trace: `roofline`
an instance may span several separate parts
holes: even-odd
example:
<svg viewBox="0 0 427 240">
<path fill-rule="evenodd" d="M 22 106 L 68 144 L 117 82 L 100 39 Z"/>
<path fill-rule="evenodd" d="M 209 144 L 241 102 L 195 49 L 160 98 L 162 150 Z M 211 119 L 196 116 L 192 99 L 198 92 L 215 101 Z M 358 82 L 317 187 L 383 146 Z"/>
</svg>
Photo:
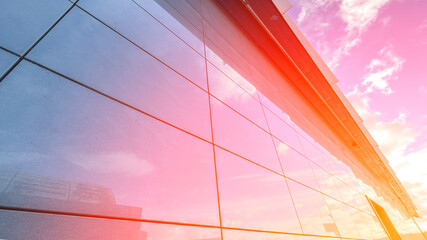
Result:
<svg viewBox="0 0 427 240">
<path fill-rule="evenodd" d="M 400 201 L 409 215 L 418 217 L 415 205 L 389 165 L 387 160 L 378 147 L 378 145 L 363 125 L 363 121 L 336 84 L 338 80 L 294 23 L 286 13 L 286 7 L 279 10 L 272 0 L 261 1 L 257 0 L 215 0 L 246 34 L 289 78 L 323 119 L 328 126 L 367 169 L 377 178 L 383 181 Z M 277 1 L 287 1 L 285 0 L 274 0 Z M 283 6 L 288 6 L 282 2 Z"/>
</svg>

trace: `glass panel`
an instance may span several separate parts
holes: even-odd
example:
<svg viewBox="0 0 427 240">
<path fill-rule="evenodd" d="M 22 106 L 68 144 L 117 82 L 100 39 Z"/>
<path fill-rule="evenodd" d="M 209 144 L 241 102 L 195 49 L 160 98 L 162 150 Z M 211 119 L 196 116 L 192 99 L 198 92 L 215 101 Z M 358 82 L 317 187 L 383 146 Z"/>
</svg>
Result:
<svg viewBox="0 0 427 240">
<path fill-rule="evenodd" d="M 250 228 L 252 229 L 299 233 L 301 230 L 289 192 L 284 177 L 267 170 L 223 150 L 215 148 L 218 176 L 222 222 L 223 226 L 232 227 Z"/>
<path fill-rule="evenodd" d="M 266 121 L 260 103 L 252 96 L 245 91 L 232 81 L 209 62 L 208 67 L 208 73 L 209 85 L 210 93 L 238 112 L 243 115 L 256 124 L 261 127 L 268 131 Z"/>
<path fill-rule="evenodd" d="M 0 174 L 7 177 L 1 181 L 7 182 L 5 189 L 1 192 L 0 205 L 105 215 L 211 224 L 218 225 L 218 207 L 212 145 L 102 96 L 31 64 L 24 62 L 0 84 L 0 169 L 9 173 Z"/>
<path fill-rule="evenodd" d="M 276 116 L 269 110 L 265 108 L 265 112 L 268 123 L 272 134 L 292 148 L 300 152 L 302 152 L 301 145 L 299 140 L 298 135 L 294 129 Z"/>
<path fill-rule="evenodd" d="M 234 152 L 250 160 L 262 165 L 275 171 L 281 173 L 281 167 L 276 153 L 274 147 L 271 136 L 266 132 L 238 114 L 228 107 L 214 98 L 211 98 L 213 125 L 215 144 Z"/>
<path fill-rule="evenodd" d="M 294 235 L 288 234 L 267 233 L 263 232 L 242 231 L 232 230 L 223 230 L 223 239 L 226 240 L 336 240 L 337 238 L 309 236 Z"/>
<path fill-rule="evenodd" d="M 0 49 L 0 76 L 2 76 L 13 64 L 19 58 L 5 51 Z"/>
<path fill-rule="evenodd" d="M 288 184 L 297 210 L 298 216 L 302 226 L 304 234 L 313 234 L 335 236 L 340 236 L 337 228 L 332 218 L 325 200 L 322 194 L 306 187 L 291 180 L 288 180 Z"/>
<path fill-rule="evenodd" d="M 335 200 L 326 196 L 325 197 L 326 201 L 332 214 L 334 220 L 342 237 L 352 238 L 362 238 L 362 237 L 359 231 L 359 227 L 356 224 L 355 220 L 357 220 L 357 215 L 359 211 L 353 208 Z"/>
<path fill-rule="evenodd" d="M 94 19 L 89 16 L 79 9 L 75 7 L 31 53 L 29 57 L 57 71 L 142 110 L 206 139 L 211 139 L 208 98 L 207 93 L 202 90 L 122 38 Z"/>
<path fill-rule="evenodd" d="M 98 18 L 128 38 L 153 55 L 206 90 L 206 72 L 204 59 L 195 51 L 163 26 L 146 12 L 130 0 L 82 0 L 78 4 Z M 200 40 L 198 44 L 203 44 Z"/>
<path fill-rule="evenodd" d="M 197 12 L 198 18 L 192 21 L 198 21 L 198 23 L 193 23 L 188 20 L 192 18 L 188 12 L 192 12 L 191 16 L 195 14 L 192 5 L 186 1 L 182 1 L 178 3 L 180 7 L 179 10 L 175 7 L 177 0 L 175 0 L 170 3 L 168 1 L 164 0 L 144 1 L 146 0 L 135 0 L 136 3 L 147 11 L 151 15 L 163 24 L 168 28 L 175 34 L 182 39 L 194 49 L 201 55 L 204 56 L 203 36 L 202 32 L 195 25 L 201 25 L 202 19 Z M 199 0 L 194 0 L 194 5 L 200 5 Z"/>
<path fill-rule="evenodd" d="M 39 0 L 35 1 L 31 0 L 15 0 L 11 1 L 0 1 L 0 33 L 1 31 L 0 45 L 20 54 L 24 53 L 52 24 L 71 6 L 71 2 L 64 0 Z"/>
<path fill-rule="evenodd" d="M 193 25 L 200 30 L 201 32 L 203 28 L 202 26 L 201 5 L 201 1 L 199 0 L 165 0 L 175 9 Z M 159 2 L 162 0 L 155 0 Z"/>
<path fill-rule="evenodd" d="M 279 116 L 280 119 L 288 124 L 288 125 L 293 127 L 295 125 L 291 120 L 288 114 L 286 114 L 283 110 L 278 107 L 266 97 L 262 94 L 263 93 L 258 92 L 260 99 L 260 100 L 264 107 L 271 111 L 274 115 Z"/>
<path fill-rule="evenodd" d="M 30 239 L 35 240 L 55 240 L 59 239 L 64 240 L 89 239 L 124 240 L 168 240 L 172 239 L 189 240 L 201 239 L 220 240 L 221 236 L 220 229 L 183 226 L 166 224 L 159 224 L 108 219 L 82 217 L 57 215 L 23 212 L 8 211 L 0 210 L 0 238 L 12 240 Z"/>
<path fill-rule="evenodd" d="M 318 183 L 322 192 L 334 198 L 341 200 L 341 196 L 335 184 L 334 177 L 330 174 L 322 169 L 317 164 L 310 162 L 310 166 L 311 166 Z"/>
<path fill-rule="evenodd" d="M 303 156 L 292 149 L 282 142 L 274 138 L 275 145 L 280 158 L 282 167 L 284 172 L 286 176 L 291 178 L 301 183 L 318 190 L 320 189 L 316 179 L 307 159 Z"/>
<path fill-rule="evenodd" d="M 265 58 L 259 51 L 234 24 L 218 6 L 212 1 L 202 1 L 204 9 L 204 33 L 206 45 L 206 52 L 207 58 L 211 63 L 217 67 L 245 90 L 256 97 L 256 90 L 253 85 L 257 82 L 261 82 L 265 77 L 261 76 L 262 79 L 257 79 L 260 70 L 265 70 Z"/>
</svg>

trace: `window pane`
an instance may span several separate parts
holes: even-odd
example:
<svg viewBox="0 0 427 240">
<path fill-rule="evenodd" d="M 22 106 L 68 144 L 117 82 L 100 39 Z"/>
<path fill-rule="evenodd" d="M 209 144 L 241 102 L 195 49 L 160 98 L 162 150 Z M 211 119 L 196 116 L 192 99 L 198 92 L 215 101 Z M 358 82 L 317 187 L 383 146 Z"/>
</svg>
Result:
<svg viewBox="0 0 427 240">
<path fill-rule="evenodd" d="M 13 64 L 19 58 L 5 51 L 0 49 L 0 76 L 2 76 Z"/>
<path fill-rule="evenodd" d="M 315 189 L 319 190 L 319 186 L 312 170 L 309 163 L 309 160 L 294 150 L 290 148 L 282 142 L 274 138 L 275 145 L 280 159 L 283 170 L 286 176 L 291 178 L 299 182 Z"/>
<path fill-rule="evenodd" d="M 355 238 L 363 238 L 359 231 L 360 227 L 356 225 L 357 219 L 357 215 L 359 211 L 353 208 L 335 200 L 326 196 L 325 197 L 326 201 L 340 233 L 342 237 Z"/>
<path fill-rule="evenodd" d="M 300 152 L 302 152 L 300 143 L 297 132 L 290 126 L 286 123 L 273 114 L 270 110 L 266 109 L 264 109 L 270 129 L 272 134 L 292 148 Z"/>
<path fill-rule="evenodd" d="M 194 49 L 201 55 L 204 56 L 203 35 L 201 31 L 195 25 L 201 25 L 202 19 L 198 13 L 195 14 L 198 15 L 197 24 L 193 24 L 190 20 L 194 12 L 193 6 L 186 1 L 182 1 L 178 3 L 180 7 L 179 9 L 175 7 L 177 0 L 175 0 L 170 3 L 168 1 L 164 0 L 147 1 L 143 0 L 136 0 L 135 2 L 142 7 L 154 17 L 158 20 L 182 39 Z M 199 0 L 195 0 L 193 5 L 200 5 Z M 192 14 L 188 14 L 190 10 Z"/>
<path fill-rule="evenodd" d="M 189 79 L 205 89 L 207 84 L 206 77 L 205 63 L 203 57 L 177 37 L 132 1 L 128 0 L 83 0 L 77 4 L 95 16 L 146 50 Z M 203 44 L 199 39 L 199 45 Z"/>
<path fill-rule="evenodd" d="M 335 186 L 335 181 L 333 176 L 324 170 L 314 163 L 311 162 L 310 165 L 312 168 L 315 176 L 322 192 L 334 198 L 341 200 L 341 196 L 336 185 Z"/>
<path fill-rule="evenodd" d="M 0 209 L 0 238 L 13 240 L 18 239 L 63 240 L 90 239 L 125 240 L 143 240 L 147 239 L 160 240 L 178 239 L 186 240 L 203 239 L 220 240 L 220 229 L 183 226 L 166 224 L 160 224 L 96 218 L 45 214 L 25 212 L 5 211 Z"/>
<path fill-rule="evenodd" d="M 223 150 L 215 148 L 218 175 L 218 179 L 222 220 L 223 226 L 232 227 L 250 228 L 252 229 L 299 233 L 301 230 L 284 177 L 267 170 Z"/>
<path fill-rule="evenodd" d="M 250 160 L 262 165 L 275 171 L 281 173 L 280 164 L 270 135 L 235 112 L 231 109 L 214 98 L 211 98 L 212 109 L 213 127 L 215 144 L 234 152 Z"/>
<path fill-rule="evenodd" d="M 207 93 L 202 90 L 122 38 L 94 19 L 76 7 L 54 29 L 31 53 L 29 57 L 61 73 L 73 78 L 94 88 L 175 125 L 206 139 L 211 139 L 208 98 Z"/>
<path fill-rule="evenodd" d="M 295 235 L 285 234 L 269 233 L 261 232 L 243 231 L 231 230 L 223 230 L 223 239 L 226 240 L 336 240 L 336 238 L 308 236 Z"/>
<path fill-rule="evenodd" d="M 231 107 L 238 112 L 243 115 L 256 124 L 261 127 L 268 131 L 266 121 L 260 103 L 252 96 L 241 88 L 210 63 L 208 65 L 208 77 L 209 81 L 210 93 Z"/>
<path fill-rule="evenodd" d="M 190 135 L 104 97 L 29 63 L 24 62 L 0 84 L 0 169 L 9 172 L 3 181 L 8 183 L 0 198 L 1 205 L 116 216 L 201 223 L 218 225 L 218 214 L 217 197 L 212 145 Z"/>
<path fill-rule="evenodd" d="M 303 228 L 304 234 L 313 234 L 335 236 L 339 236 L 338 230 L 332 218 L 325 200 L 322 194 L 306 187 L 291 180 L 288 180 L 288 184 L 296 207 L 299 219 Z"/>
<path fill-rule="evenodd" d="M 1 34 L 0 41 L 0 45 L 18 53 L 23 53 L 61 16 L 71 5 L 70 1 L 62 0 L 14 0 L 10 1 L 0 1 L 0 30 Z"/>
</svg>

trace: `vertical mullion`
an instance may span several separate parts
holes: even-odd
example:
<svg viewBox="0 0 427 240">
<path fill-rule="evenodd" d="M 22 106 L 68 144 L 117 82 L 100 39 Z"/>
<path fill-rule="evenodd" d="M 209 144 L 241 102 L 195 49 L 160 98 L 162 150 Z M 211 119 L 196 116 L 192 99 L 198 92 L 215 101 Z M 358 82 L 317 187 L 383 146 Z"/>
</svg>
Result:
<svg viewBox="0 0 427 240">
<path fill-rule="evenodd" d="M 207 85 L 208 99 L 209 106 L 210 122 L 211 130 L 212 146 L 214 162 L 216 186 L 217 196 L 218 208 L 219 220 L 220 226 L 221 240 L 223 239 L 223 234 L 222 217 L 220 203 L 219 185 L 218 180 L 218 176 L 217 165 L 215 147 L 214 135 L 213 126 L 213 120 L 212 113 L 211 98 L 209 81 L 208 70 L 208 66 L 206 50 L 205 32 L 204 27 L 203 4 L 203 0 L 200 0 L 200 9 L 202 21 L 202 35 L 203 39 L 204 55 L 205 68 Z"/>
</svg>

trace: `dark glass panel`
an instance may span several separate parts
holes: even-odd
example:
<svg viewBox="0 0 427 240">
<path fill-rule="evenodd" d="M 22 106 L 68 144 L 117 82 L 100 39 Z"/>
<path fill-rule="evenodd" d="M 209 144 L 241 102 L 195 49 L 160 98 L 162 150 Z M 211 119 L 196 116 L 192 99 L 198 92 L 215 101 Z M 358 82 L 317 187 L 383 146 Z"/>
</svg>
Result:
<svg viewBox="0 0 427 240">
<path fill-rule="evenodd" d="M 0 84 L 0 167 L 4 182 L 0 197 L 1 205 L 103 215 L 178 221 L 219 225 L 216 185 L 212 145 L 98 94 L 29 63 L 24 62 Z"/>
<path fill-rule="evenodd" d="M 199 54 L 157 21 L 145 11 L 139 7 L 132 0 L 82 0 L 77 4 L 113 28 L 168 65 L 201 87 L 205 89 L 207 84 L 206 79 L 205 61 Z M 202 41 L 198 39 L 199 43 L 199 49 L 202 45 Z M 192 35 L 191 31 L 186 33 Z"/>
<path fill-rule="evenodd" d="M 70 1 L 62 0 L 14 0 L 10 1 L 0 1 L 0 30 L 1 34 L 0 41 L 0 45 L 18 53 L 23 53 L 40 37 L 45 33 L 48 29 L 71 5 Z"/>
<path fill-rule="evenodd" d="M 204 56 L 203 36 L 202 31 L 195 26 L 201 26 L 202 19 L 199 14 L 193 7 L 200 6 L 199 0 L 185 1 L 179 1 L 175 0 L 171 1 L 163 0 L 145 1 L 147 0 L 135 0 L 135 2 L 147 11 L 151 15 L 163 24 L 175 34 L 197 51 L 200 55 Z"/>
<path fill-rule="evenodd" d="M 13 64 L 19 58 L 7 52 L 0 49 L 0 76 L 2 76 Z"/>
<path fill-rule="evenodd" d="M 206 139 L 211 139 L 208 98 L 207 93 L 177 74 L 97 21 L 76 7 L 66 16 L 44 40 L 30 53 L 29 58 L 33 59 L 40 63 L 131 105 Z"/>
<path fill-rule="evenodd" d="M 77 240 L 101 239 L 106 240 L 145 240 L 149 239 L 158 240 L 168 240 L 172 239 L 189 240 L 200 240 L 204 239 L 215 240 L 221 240 L 220 229 L 210 228 L 195 227 L 165 224 L 159 224 L 142 222 L 108 219 L 58 215 L 24 212 L 20 212 L 0 210 L 0 239 L 17 240 L 29 239 L 36 240 Z"/>
</svg>

